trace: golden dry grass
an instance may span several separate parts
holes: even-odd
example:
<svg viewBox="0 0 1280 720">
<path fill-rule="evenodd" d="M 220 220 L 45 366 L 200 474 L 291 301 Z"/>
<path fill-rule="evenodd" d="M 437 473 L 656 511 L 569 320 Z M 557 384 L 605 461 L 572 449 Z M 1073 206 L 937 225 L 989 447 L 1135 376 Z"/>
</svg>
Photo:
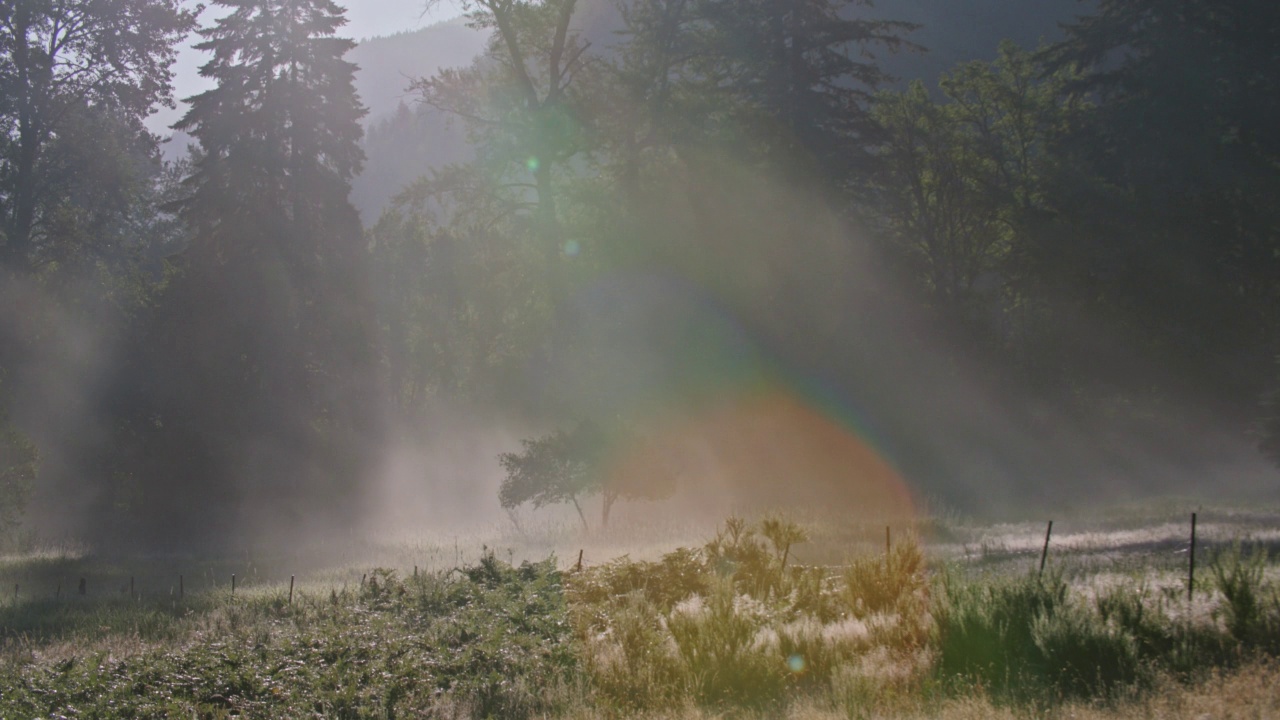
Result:
<svg viewBox="0 0 1280 720">
<path fill-rule="evenodd" d="M 693 706 L 671 708 L 659 712 L 632 716 L 637 720 L 834 720 L 853 718 L 869 720 L 1150 720 L 1270 720 L 1280 717 L 1280 665 L 1271 661 L 1254 663 L 1190 686 L 1167 680 L 1140 700 L 1108 705 L 1069 703 L 1046 709 L 997 706 L 981 695 L 935 701 L 913 694 L 888 691 L 869 696 L 865 705 L 846 710 L 801 703 L 782 711 L 746 713 L 740 710 L 722 713 Z M 570 720 L 593 720 L 603 717 L 596 709 L 581 708 L 566 717 Z"/>
</svg>

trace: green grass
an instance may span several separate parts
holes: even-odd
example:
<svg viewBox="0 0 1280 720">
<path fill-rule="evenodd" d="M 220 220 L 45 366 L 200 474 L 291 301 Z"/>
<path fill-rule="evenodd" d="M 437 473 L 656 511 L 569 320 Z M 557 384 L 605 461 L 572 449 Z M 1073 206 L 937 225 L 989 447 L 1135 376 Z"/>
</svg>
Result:
<svg viewBox="0 0 1280 720">
<path fill-rule="evenodd" d="M 339 592 L 301 594 L 291 606 L 278 592 L 218 601 L 204 600 L 167 617 L 167 632 L 141 651 L 120 656 L 108 647 L 85 653 L 71 651 L 55 661 L 12 659 L 0 665 L 0 717 L 32 717 L 74 713 L 83 718 L 227 716 L 290 717 L 313 715 L 342 718 L 418 717 L 447 710 L 483 717 L 524 718 L 553 710 L 564 698 L 576 667 L 559 572 L 547 562 L 512 568 L 489 555 L 470 568 L 401 580 L 392 570 L 376 570 L 362 586 Z M 107 603 L 93 618 L 119 619 L 117 603 Z M 131 617 L 144 620 L 158 610 L 136 605 Z"/>
<path fill-rule="evenodd" d="M 1099 557 L 1083 549 L 1058 551 L 1044 576 L 1032 573 L 1037 555 L 1016 553 L 995 563 L 934 552 L 902 534 L 890 553 L 868 551 L 833 566 L 805 564 L 807 538 L 838 536 L 838 532 L 771 517 L 757 523 L 731 518 L 705 543 L 642 561 L 624 558 L 565 572 L 552 561 L 513 563 L 483 548 L 457 568 L 417 572 L 361 568 L 352 561 L 299 582 L 292 605 L 277 561 L 205 563 L 181 600 L 165 590 L 187 558 L 152 561 L 129 594 L 127 562 L 69 553 L 0 560 L 0 573 L 29 589 L 0 603 L 0 717 L 494 717 L 625 717 L 670 714 L 775 717 L 805 709 L 841 717 L 884 716 L 897 706 L 922 715 L 977 698 L 1033 715 L 1081 702 L 1115 706 L 1151 697 L 1169 682 L 1192 684 L 1280 655 L 1280 606 L 1275 565 L 1260 544 L 1222 544 L 1206 553 L 1194 602 L 1188 602 L 1173 559 L 1144 565 L 1141 556 Z M 87 598 L 70 591 L 81 575 L 95 582 Z M 243 572 L 234 598 L 220 577 Z"/>
</svg>

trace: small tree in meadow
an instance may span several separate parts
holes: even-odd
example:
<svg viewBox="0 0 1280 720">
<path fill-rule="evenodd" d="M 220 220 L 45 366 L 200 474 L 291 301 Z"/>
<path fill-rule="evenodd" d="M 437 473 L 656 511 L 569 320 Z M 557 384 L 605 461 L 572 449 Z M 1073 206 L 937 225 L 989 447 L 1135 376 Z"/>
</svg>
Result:
<svg viewBox="0 0 1280 720">
<path fill-rule="evenodd" d="M 522 441 L 523 452 L 500 454 L 499 460 L 507 474 L 498 493 L 503 509 L 511 510 L 525 503 L 532 503 L 535 508 L 558 503 L 572 503 L 585 529 L 589 528 L 581 506 L 581 499 L 596 494 L 601 494 L 601 528 L 608 525 L 611 509 L 621 498 L 655 500 L 669 496 L 675 489 L 678 470 L 673 468 L 668 455 L 671 449 L 643 442 L 633 443 L 650 461 L 621 473 L 607 473 L 603 466 L 610 439 L 599 426 L 583 421 L 571 433 L 560 430 L 540 438 Z"/>
<path fill-rule="evenodd" d="M 585 531 L 587 524 L 581 505 L 581 499 L 600 491 L 601 487 L 597 466 L 603 443 L 592 426 L 582 423 L 572 433 L 561 430 L 540 438 L 522 440 L 523 451 L 519 453 L 501 453 L 499 460 L 507 474 L 500 488 L 499 497 L 502 508 L 509 510 L 526 503 L 532 503 L 535 508 L 553 504 L 568 503 L 574 505 Z"/>
</svg>

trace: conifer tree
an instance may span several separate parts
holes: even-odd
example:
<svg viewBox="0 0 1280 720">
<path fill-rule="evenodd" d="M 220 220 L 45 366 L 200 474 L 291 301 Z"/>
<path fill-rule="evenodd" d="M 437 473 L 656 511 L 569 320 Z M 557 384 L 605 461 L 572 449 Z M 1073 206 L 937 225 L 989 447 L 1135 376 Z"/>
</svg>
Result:
<svg viewBox="0 0 1280 720">
<path fill-rule="evenodd" d="M 318 507 L 349 511 L 372 434 L 375 351 L 370 335 L 366 258 L 358 215 L 348 200 L 349 181 L 362 165 L 359 121 L 364 112 L 353 88 L 354 65 L 342 58 L 355 43 L 334 35 L 345 22 L 342 9 L 329 0 L 218 0 L 232 12 L 201 32 L 204 41 L 195 47 L 214 56 L 200 71 L 218 85 L 190 99 L 191 109 L 176 126 L 200 141 L 184 199 L 175 205 L 193 232 L 184 275 L 167 302 L 157 354 L 162 424 L 150 456 L 167 459 L 151 470 L 156 492 L 173 500 L 203 493 L 229 509 L 233 502 L 328 525 L 332 519 L 309 514 Z M 202 488 L 165 486 L 178 468 Z"/>
<path fill-rule="evenodd" d="M 837 182 L 844 180 L 865 160 L 875 126 L 867 110 L 874 90 L 889 78 L 876 61 L 875 52 L 891 52 L 913 47 L 903 36 L 916 26 L 906 22 L 869 18 L 863 10 L 868 0 L 700 0 L 697 12 L 707 21 L 709 30 L 705 35 L 709 46 L 702 62 L 709 94 L 726 101 L 720 114 L 756 141 L 750 153 L 779 168 L 812 173 Z"/>
</svg>

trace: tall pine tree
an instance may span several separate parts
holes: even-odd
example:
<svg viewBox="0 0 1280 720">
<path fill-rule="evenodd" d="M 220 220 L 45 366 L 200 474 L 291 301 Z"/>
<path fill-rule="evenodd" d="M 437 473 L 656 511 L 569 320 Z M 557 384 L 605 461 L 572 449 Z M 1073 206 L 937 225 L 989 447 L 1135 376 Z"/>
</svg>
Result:
<svg viewBox="0 0 1280 720">
<path fill-rule="evenodd" d="M 345 22 L 342 9 L 329 0 L 218 0 L 232 11 L 202 33 L 198 48 L 214 55 L 200 72 L 218 85 L 190 99 L 191 109 L 175 127 L 188 132 L 201 143 L 178 210 L 193 232 L 184 275 L 175 285 L 153 343 L 157 430 L 147 432 L 145 499 L 179 522 L 199 505 L 220 510 L 223 521 L 253 524 L 255 513 L 292 519 L 295 525 L 333 526 L 337 512 L 350 513 L 375 433 L 373 418 L 376 354 L 372 339 L 365 250 L 358 215 L 348 200 L 349 181 L 362 165 L 360 118 L 365 114 L 353 88 L 354 65 L 342 58 L 355 44 L 334 35 Z"/>
<path fill-rule="evenodd" d="M 1152 354 L 1185 378 L 1177 390 L 1201 395 L 1225 417 L 1256 414 L 1258 398 L 1274 380 L 1274 360 L 1280 349 L 1280 147 L 1280 5 L 1263 0 L 1101 0 L 1094 14 L 1066 27 L 1067 39 L 1052 50 L 1060 64 L 1076 63 L 1085 70 L 1081 85 L 1099 98 L 1096 120 L 1077 142 L 1078 154 L 1115 189 L 1114 209 L 1104 215 L 1094 204 L 1089 213 L 1103 217 L 1113 230 L 1107 239 L 1110 277 L 1114 278 L 1107 302 L 1139 319 Z"/>
<path fill-rule="evenodd" d="M 724 94 L 724 116 L 756 142 L 750 153 L 783 170 L 817 175 L 829 181 L 842 182 L 864 166 L 875 127 L 868 110 L 873 91 L 889 78 L 876 61 L 875 53 L 915 47 L 903 38 L 916 27 L 912 23 L 869 18 L 863 9 L 871 4 L 866 0 L 699 0 L 696 11 L 706 20 L 707 52 L 700 61 L 710 94 Z"/>
</svg>

